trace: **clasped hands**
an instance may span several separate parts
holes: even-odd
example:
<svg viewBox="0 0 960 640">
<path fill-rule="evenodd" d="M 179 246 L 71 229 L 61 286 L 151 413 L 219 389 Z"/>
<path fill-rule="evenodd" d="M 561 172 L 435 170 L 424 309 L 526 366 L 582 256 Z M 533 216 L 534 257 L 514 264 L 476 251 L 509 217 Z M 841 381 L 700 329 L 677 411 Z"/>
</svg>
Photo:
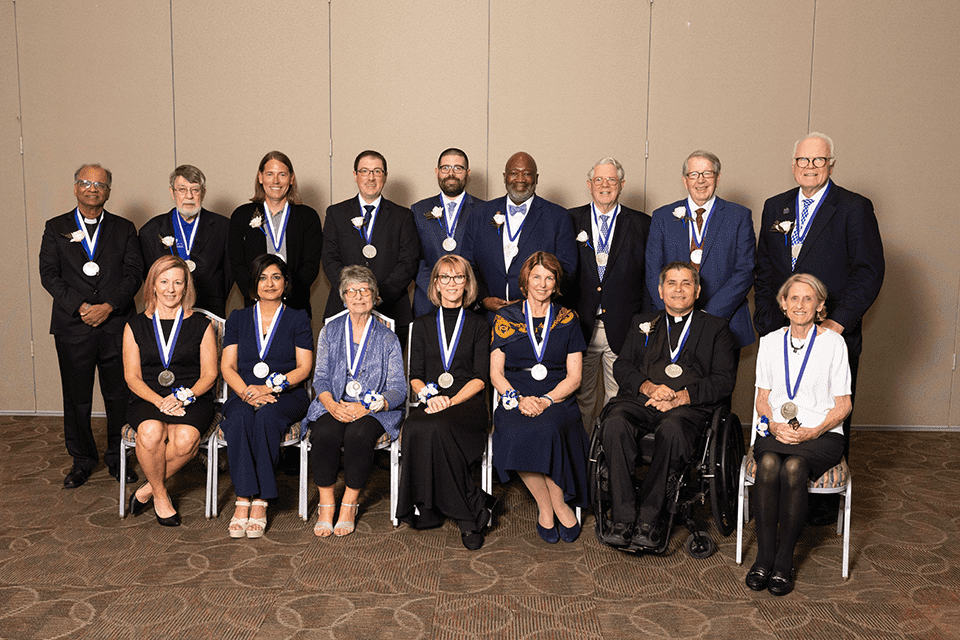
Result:
<svg viewBox="0 0 960 640">
<path fill-rule="evenodd" d="M 371 412 L 359 402 L 347 402 L 342 400 L 332 404 L 328 408 L 329 413 L 337 420 L 343 423 L 351 422 Z"/>
<path fill-rule="evenodd" d="M 103 303 L 94 305 L 84 302 L 79 309 L 80 316 L 83 322 L 92 327 L 100 326 L 109 316 L 114 308 L 108 303 Z"/>
<path fill-rule="evenodd" d="M 430 414 L 438 413 L 448 408 L 453 405 L 450 397 L 442 395 L 436 395 L 427 399 L 426 404 L 425 413 Z"/>
<path fill-rule="evenodd" d="M 810 440 L 817 438 L 816 429 L 801 426 L 796 428 L 787 423 L 777 422 L 771 421 L 768 426 L 770 432 L 777 440 L 786 444 L 798 444 Z"/>
<path fill-rule="evenodd" d="M 519 401 L 518 408 L 521 414 L 527 417 L 535 417 L 543 413 L 546 408 L 550 406 L 550 402 L 542 397 L 534 396 L 523 396 Z"/>
<path fill-rule="evenodd" d="M 179 400 L 171 393 L 170 395 L 161 398 L 160 402 L 156 405 L 162 414 L 178 417 L 185 416 L 186 412 L 182 402 Z"/>
<path fill-rule="evenodd" d="M 647 394 L 648 399 L 644 406 L 652 406 L 656 409 L 662 412 L 666 412 L 677 407 L 685 404 L 689 404 L 689 393 L 684 389 L 678 392 L 664 385 L 651 384 L 649 388 L 640 391 Z"/>
<path fill-rule="evenodd" d="M 267 403 L 272 403 L 278 401 L 271 388 L 266 385 L 248 385 L 244 390 L 242 396 L 243 400 L 255 408 L 259 408 Z"/>
</svg>

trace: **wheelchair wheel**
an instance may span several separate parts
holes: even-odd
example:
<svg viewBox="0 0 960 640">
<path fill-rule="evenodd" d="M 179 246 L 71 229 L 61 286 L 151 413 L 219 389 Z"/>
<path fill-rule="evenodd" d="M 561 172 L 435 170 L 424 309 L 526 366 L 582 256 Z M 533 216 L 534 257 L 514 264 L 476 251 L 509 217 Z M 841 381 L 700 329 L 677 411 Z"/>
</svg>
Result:
<svg viewBox="0 0 960 640">
<path fill-rule="evenodd" d="M 698 531 L 691 534 L 687 539 L 685 543 L 685 548 L 687 552 L 692 558 L 699 559 L 704 559 L 710 557 L 715 551 L 716 545 L 711 537 L 706 532 Z"/>
<path fill-rule="evenodd" d="M 712 427 L 714 431 L 714 436 L 711 441 L 709 455 L 710 475 L 710 498 L 712 511 L 717 528 L 723 536 L 728 536 L 736 528 L 737 508 L 737 488 L 739 480 L 739 471 L 744 453 L 744 445 L 741 424 L 738 417 L 731 412 L 721 416 L 718 411 L 714 416 Z"/>
<path fill-rule="evenodd" d="M 601 427 L 598 420 L 590 442 L 588 462 L 588 503 L 595 515 L 595 532 L 598 540 L 606 545 L 605 536 L 610 526 L 609 512 L 611 507 L 608 470 L 606 461 L 601 442 Z"/>
</svg>

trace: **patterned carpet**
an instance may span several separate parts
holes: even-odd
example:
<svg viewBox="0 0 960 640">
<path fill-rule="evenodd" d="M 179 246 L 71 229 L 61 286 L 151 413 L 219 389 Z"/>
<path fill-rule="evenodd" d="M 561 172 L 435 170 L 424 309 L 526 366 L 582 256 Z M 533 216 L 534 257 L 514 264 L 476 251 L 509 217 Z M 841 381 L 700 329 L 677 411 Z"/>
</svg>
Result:
<svg viewBox="0 0 960 640">
<path fill-rule="evenodd" d="M 960 433 L 855 432 L 852 445 L 854 485 L 850 579 L 840 577 L 842 540 L 831 527 L 806 528 L 798 548 L 796 591 L 782 599 L 748 590 L 742 581 L 756 553 L 752 522 L 745 527 L 745 565 L 735 565 L 736 535 L 723 538 L 711 527 L 719 551 L 705 560 L 693 560 L 682 549 L 687 530 L 676 528 L 668 555 L 632 557 L 600 545 L 592 534 L 593 518 L 587 515 L 585 533 L 575 544 L 546 545 L 534 533 L 535 504 L 520 484 L 497 485 L 498 521 L 480 552 L 466 552 L 454 524 L 421 533 L 389 522 L 385 457 L 364 494 L 356 533 L 346 538 L 318 540 L 311 533 L 318 498 L 314 487 L 310 492 L 311 520 L 306 524 L 296 516 L 296 478 L 280 473 L 283 497 L 270 506 L 268 531 L 262 540 L 228 539 L 231 488 L 228 473 L 219 476 L 221 518 L 204 520 L 204 468 L 194 461 L 170 484 L 184 521 L 182 528 L 159 528 L 151 510 L 137 518 L 118 519 L 118 486 L 102 464 L 83 488 L 62 490 L 62 479 L 71 464 L 64 450 L 60 418 L 0 417 L 0 639 L 234 638 L 239 639 L 387 638 L 488 639 L 696 638 L 749 640 L 755 638 L 902 638 L 919 639 L 960 638 L 960 506 Z M 104 441 L 103 421 L 97 421 L 97 439 Z"/>
</svg>

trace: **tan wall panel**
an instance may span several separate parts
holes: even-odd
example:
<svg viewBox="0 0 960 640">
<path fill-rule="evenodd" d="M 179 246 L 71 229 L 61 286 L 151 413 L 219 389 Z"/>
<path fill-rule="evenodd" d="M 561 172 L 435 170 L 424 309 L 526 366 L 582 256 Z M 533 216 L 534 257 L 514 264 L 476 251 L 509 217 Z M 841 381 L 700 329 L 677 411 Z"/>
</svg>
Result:
<svg viewBox="0 0 960 640">
<path fill-rule="evenodd" d="M 943 206 L 953 200 L 952 190 L 944 193 L 945 174 L 954 168 L 960 135 L 955 124 L 960 114 L 956 98 L 960 77 L 960 56 L 955 37 L 960 27 L 960 4 L 928 1 L 910 4 L 883 2 L 866 12 L 856 3 L 818 1 L 811 128 L 831 135 L 836 142 L 838 160 L 833 176 L 838 184 L 870 197 L 874 202 L 884 243 L 886 277 L 879 299 L 864 319 L 864 351 L 861 359 L 855 423 L 886 425 L 958 425 L 957 375 L 952 371 L 957 315 L 957 285 L 960 261 L 957 251 L 960 218 Z"/>
<path fill-rule="evenodd" d="M 72 189 L 72 174 L 83 161 L 99 162 L 113 171 L 113 189 L 107 208 L 134 221 L 138 226 L 156 211 L 150 193 L 157 175 L 166 175 L 173 160 L 173 148 L 169 21 L 169 6 L 162 3 L 131 3 L 120 0 L 103 0 L 94 7 L 86 3 L 18 2 L 17 9 L 21 76 L 26 185 L 30 257 L 38 255 L 44 221 L 77 205 Z M 39 276 L 31 281 L 32 311 L 36 332 L 36 357 L 38 410 L 59 411 L 62 407 L 53 337 L 48 335 L 51 297 L 40 285 Z M 95 410 L 103 410 L 99 392 L 95 392 Z"/>
<path fill-rule="evenodd" d="M 490 66 L 490 198 L 505 195 L 502 175 L 505 162 L 515 151 L 527 151 L 536 159 L 540 176 L 537 194 L 568 208 L 589 202 L 585 173 L 603 156 L 614 156 L 624 165 L 626 174 L 623 203 L 642 210 L 643 194 L 649 7 L 647 3 L 622 0 L 606 0 L 588 3 L 559 3 L 543 0 L 521 4 L 495 0 L 491 7 Z"/>
<path fill-rule="evenodd" d="M 34 391 L 34 368 L 31 356 L 31 339 L 35 330 L 41 338 L 47 329 L 41 325 L 34 328 L 30 312 L 28 283 L 39 283 L 35 258 L 27 254 L 28 234 L 39 233 L 27 225 L 23 197 L 23 171 L 20 153 L 19 103 L 14 8 L 13 3 L 5 3 L 0 6 L 0 124 L 0 175 L 4 176 L 9 192 L 4 209 L 5 230 L 4 237 L 4 249 L 0 254 L 0 269 L 7 283 L 15 283 L 16 289 L 5 291 L 5 303 L 0 306 L 0 325 L 3 329 L 3 336 L 0 340 L 0 369 L 3 373 L 3 382 L 0 386 L 0 411 L 32 412 L 36 410 Z"/>
</svg>

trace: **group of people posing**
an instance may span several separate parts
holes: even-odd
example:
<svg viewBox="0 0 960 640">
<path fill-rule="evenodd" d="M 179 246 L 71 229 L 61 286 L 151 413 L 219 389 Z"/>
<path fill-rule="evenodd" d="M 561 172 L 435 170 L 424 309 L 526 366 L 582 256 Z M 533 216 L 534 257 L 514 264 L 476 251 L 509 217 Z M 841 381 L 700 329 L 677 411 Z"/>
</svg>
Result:
<svg viewBox="0 0 960 640">
<path fill-rule="evenodd" d="M 130 496 L 130 513 L 141 514 L 152 500 L 159 524 L 175 526 L 181 521 L 164 482 L 194 456 L 213 415 L 217 366 L 230 390 L 221 421 L 237 500 L 228 530 L 231 537 L 261 537 L 267 527 L 267 506 L 278 495 L 274 472 L 283 435 L 297 421 L 310 432 L 312 473 L 321 495 L 314 534 L 325 537 L 352 533 L 379 439 L 404 437 L 397 518 L 416 528 L 435 527 L 448 517 L 458 523 L 465 548 L 479 549 L 493 517 L 496 499 L 473 484 L 470 469 L 487 445 L 488 394 L 495 392 L 493 463 L 502 482 L 519 476 L 538 504 L 537 532 L 546 543 L 573 542 L 581 532 L 576 509 L 586 506 L 586 440 L 599 416 L 609 466 L 615 533 L 611 545 L 656 548 L 665 534 L 663 512 L 668 479 L 689 461 L 709 413 L 733 394 L 740 349 L 763 335 L 758 355 L 756 408 L 767 435 L 756 444 L 758 557 L 747 576 L 747 586 L 781 595 L 792 589 L 792 549 L 808 515 L 806 483 L 846 455 L 863 315 L 879 293 L 885 262 L 871 201 L 833 184 L 834 143 L 821 133 L 798 140 L 790 163 L 798 187 L 765 201 L 758 243 L 750 210 L 716 196 L 721 166 L 715 154 L 697 150 L 684 160 L 681 177 L 688 196 L 647 215 L 619 204 L 625 173 L 617 159 L 602 158 L 587 174 L 591 203 L 569 211 L 536 195 L 536 161 L 523 151 L 510 157 L 504 171 L 505 196 L 486 202 L 468 194 L 469 162 L 463 150 L 442 151 L 435 171 L 441 193 L 405 208 L 381 197 L 388 173 L 384 156 L 364 150 L 353 163 L 358 195 L 328 208 L 322 225 L 317 211 L 301 203 L 291 159 L 277 151 L 265 155 L 258 168 L 253 199 L 226 218 L 202 208 L 206 180 L 198 168 L 182 164 L 169 177 L 175 207 L 140 228 L 104 210 L 113 177 L 100 165 L 83 165 L 74 176 L 77 208 L 47 222 L 40 251 L 41 281 L 54 298 L 51 326 L 60 360 L 66 446 L 74 461 L 63 486 L 82 486 L 99 461 L 90 425 L 94 371 L 98 370 L 107 413 L 106 465 L 119 480 L 119 436 L 126 421 L 137 430 L 137 456 L 147 481 Z M 309 290 L 322 267 L 332 287 L 314 353 Z M 655 456 L 638 492 L 633 481 L 640 435 L 655 434 Z M 219 364 L 217 336 L 207 316 L 223 317 L 231 285 L 237 284 L 247 306 L 232 312 L 225 325 Z M 143 314 L 132 303 L 146 272 Z M 334 491 L 342 464 L 345 487 L 338 509 Z M 751 319 L 746 295 L 753 287 L 756 311 Z M 409 380 L 404 371 L 403 346 L 408 346 Z M 129 465 L 126 481 L 138 480 Z"/>
</svg>

